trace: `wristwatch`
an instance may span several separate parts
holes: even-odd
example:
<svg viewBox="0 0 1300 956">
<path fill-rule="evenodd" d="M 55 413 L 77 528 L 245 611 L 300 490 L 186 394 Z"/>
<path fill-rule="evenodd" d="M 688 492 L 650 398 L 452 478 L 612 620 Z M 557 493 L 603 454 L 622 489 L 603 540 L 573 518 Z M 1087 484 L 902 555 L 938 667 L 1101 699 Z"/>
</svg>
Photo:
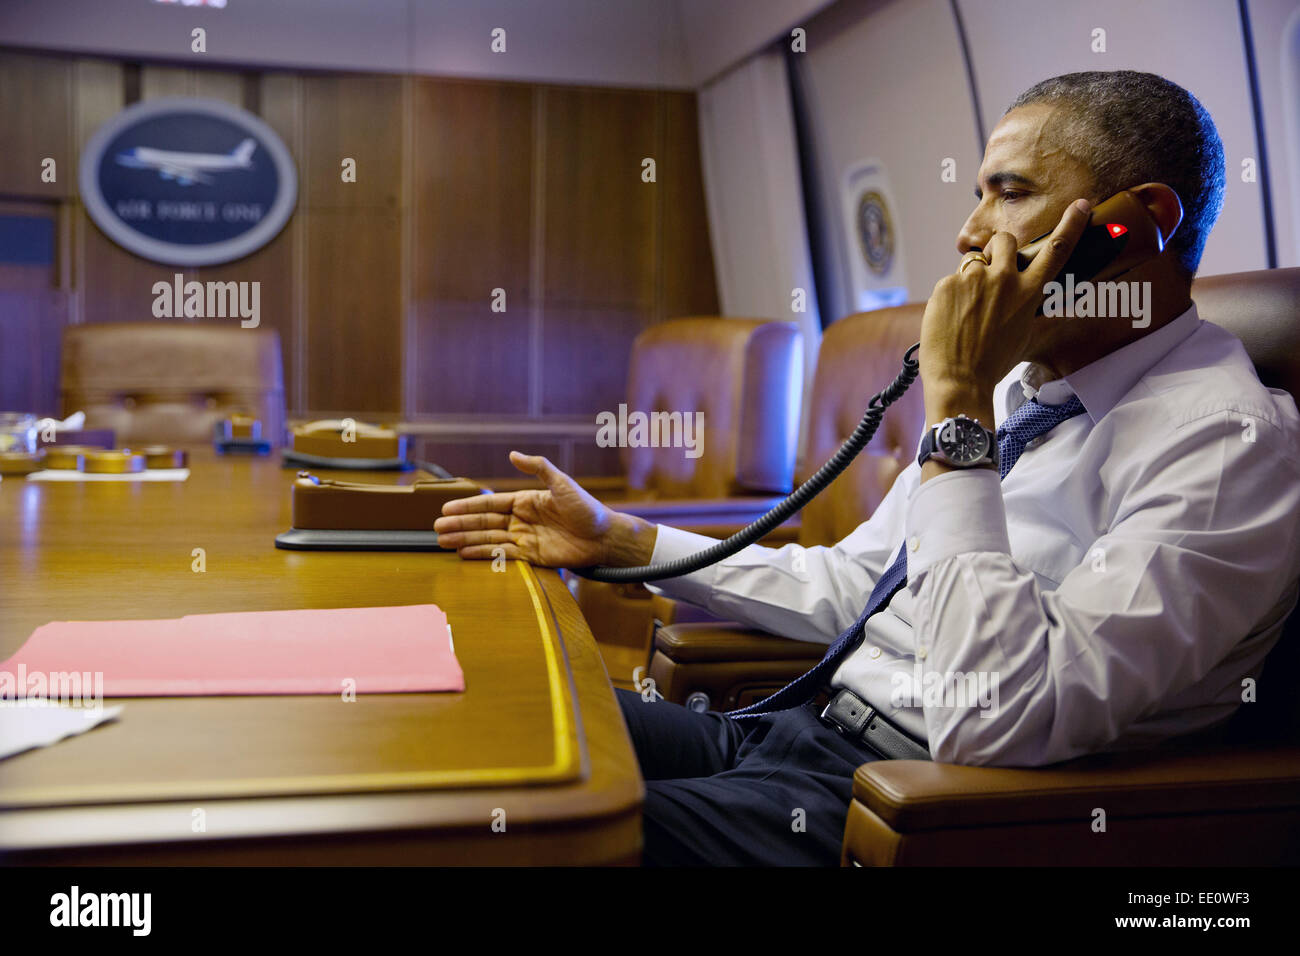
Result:
<svg viewBox="0 0 1300 956">
<path fill-rule="evenodd" d="M 998 465 L 996 434 L 983 426 L 979 421 L 962 414 L 942 421 L 926 431 L 921 440 L 918 453 L 917 462 L 922 465 L 932 457 L 953 467 L 962 468 Z"/>
</svg>

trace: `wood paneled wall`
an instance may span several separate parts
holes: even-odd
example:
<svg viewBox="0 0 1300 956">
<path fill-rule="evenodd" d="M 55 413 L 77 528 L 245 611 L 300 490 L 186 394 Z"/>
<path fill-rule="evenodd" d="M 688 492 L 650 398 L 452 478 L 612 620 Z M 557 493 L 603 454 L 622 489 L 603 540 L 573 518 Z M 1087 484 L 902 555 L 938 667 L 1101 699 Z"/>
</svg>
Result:
<svg viewBox="0 0 1300 956">
<path fill-rule="evenodd" d="M 410 422 L 427 433 L 425 453 L 436 453 L 440 435 L 481 440 L 495 455 L 507 436 L 533 434 L 568 466 L 609 472 L 617 457 L 588 447 L 596 413 L 624 401 L 629 346 L 641 328 L 676 315 L 718 312 L 700 166 L 694 93 L 399 76 L 196 69 L 0 50 L 0 213 L 50 215 L 57 221 L 58 251 L 53 268 L 0 267 L 0 406 L 57 412 L 57 329 L 66 324 L 151 318 L 152 284 L 183 270 L 188 278 L 261 281 L 261 321 L 282 336 L 289 414 L 301 417 L 361 416 Z M 76 192 L 78 150 L 98 126 L 134 100 L 167 95 L 207 96 L 233 102 L 259 115 L 283 137 L 299 169 L 296 213 L 278 237 L 253 255 L 223 266 L 185 270 L 142 260 L 108 240 L 86 216 Z M 56 159 L 58 182 L 41 183 L 41 160 Z M 356 160 L 357 182 L 342 182 L 342 159 Z M 642 182 L 642 160 L 655 159 L 656 182 Z M 504 290 L 505 312 L 491 309 L 497 289 Z"/>
</svg>

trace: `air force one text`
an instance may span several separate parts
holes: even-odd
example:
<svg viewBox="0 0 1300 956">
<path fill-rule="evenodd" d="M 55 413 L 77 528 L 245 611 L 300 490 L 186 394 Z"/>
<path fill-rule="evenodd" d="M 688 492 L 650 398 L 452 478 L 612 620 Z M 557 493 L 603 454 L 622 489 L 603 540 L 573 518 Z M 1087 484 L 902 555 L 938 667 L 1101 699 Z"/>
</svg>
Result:
<svg viewBox="0 0 1300 956">
<path fill-rule="evenodd" d="M 256 147 L 255 139 L 247 138 L 228 154 L 171 151 L 142 147 L 137 147 L 116 157 L 118 164 L 129 167 L 155 170 L 163 180 L 175 180 L 179 185 L 188 186 L 196 182 L 210 184 L 214 181 L 208 173 L 228 172 L 232 170 L 252 168 L 251 157 Z"/>
</svg>

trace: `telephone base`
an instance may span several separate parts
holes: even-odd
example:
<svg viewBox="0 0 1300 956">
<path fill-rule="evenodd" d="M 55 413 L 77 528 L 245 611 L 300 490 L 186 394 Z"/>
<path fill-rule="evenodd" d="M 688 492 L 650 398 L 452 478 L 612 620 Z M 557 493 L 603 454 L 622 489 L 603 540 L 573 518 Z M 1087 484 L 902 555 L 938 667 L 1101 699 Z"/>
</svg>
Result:
<svg viewBox="0 0 1300 956">
<path fill-rule="evenodd" d="M 437 532 L 430 530 L 366 530 L 348 529 L 336 530 L 314 529 L 291 529 L 276 536 L 275 545 L 279 549 L 318 551 L 385 551 L 438 552 L 451 550 L 439 546 Z"/>
<path fill-rule="evenodd" d="M 328 469 L 382 471 L 406 471 L 415 469 L 417 464 L 401 458 L 349 458 L 320 456 L 284 448 L 282 465 L 286 468 L 314 467 Z"/>
</svg>

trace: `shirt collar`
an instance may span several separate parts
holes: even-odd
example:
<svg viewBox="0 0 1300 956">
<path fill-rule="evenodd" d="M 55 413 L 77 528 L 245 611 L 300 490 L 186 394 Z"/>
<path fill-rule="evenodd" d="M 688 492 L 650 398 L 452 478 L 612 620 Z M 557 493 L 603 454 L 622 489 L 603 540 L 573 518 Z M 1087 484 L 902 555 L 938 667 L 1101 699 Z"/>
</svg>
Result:
<svg viewBox="0 0 1300 956">
<path fill-rule="evenodd" d="M 1201 322 L 1194 303 L 1189 309 L 1162 327 L 1106 355 L 1060 379 L 1044 381 L 1045 371 L 1039 366 L 1026 362 L 1009 372 L 1004 402 L 1007 417 L 1026 401 L 1037 396 L 1041 404 L 1056 405 L 1068 401 L 1071 396 L 1077 395 L 1094 424 L 1100 421 L 1139 380 L 1152 367 L 1199 328 Z M 1017 376 L 1021 387 L 1015 388 Z"/>
</svg>

